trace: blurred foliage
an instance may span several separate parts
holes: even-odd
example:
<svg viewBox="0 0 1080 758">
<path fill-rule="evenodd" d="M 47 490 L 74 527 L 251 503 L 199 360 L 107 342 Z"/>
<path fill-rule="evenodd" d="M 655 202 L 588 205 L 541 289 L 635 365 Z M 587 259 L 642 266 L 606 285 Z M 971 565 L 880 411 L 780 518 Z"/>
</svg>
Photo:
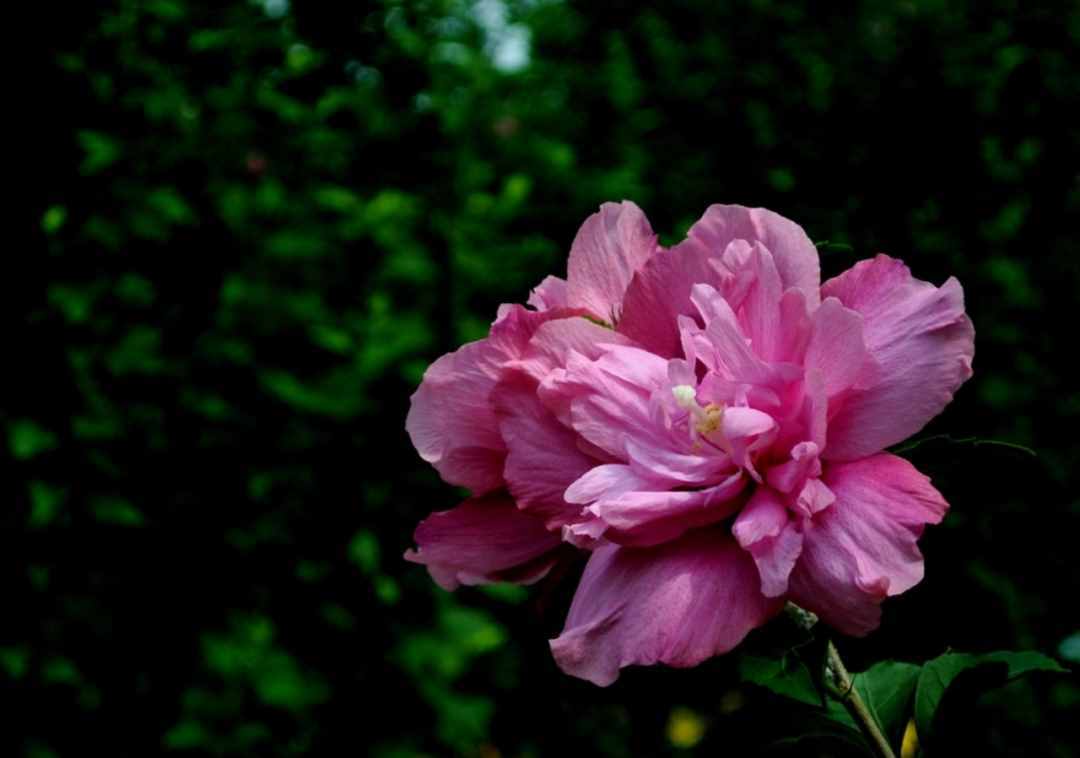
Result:
<svg viewBox="0 0 1080 758">
<path fill-rule="evenodd" d="M 6 613 L 0 636 L 9 754 L 76 756 L 95 746 L 114 754 L 464 756 L 751 754 L 800 716 L 769 690 L 741 683 L 737 655 L 689 671 L 633 670 L 605 691 L 558 674 L 544 642 L 561 627 L 574 576 L 529 592 L 507 587 L 445 595 L 400 556 L 419 517 L 454 504 L 452 494 L 414 454 L 402 429 L 410 392 L 432 358 L 483 333 L 499 302 L 521 301 L 544 274 L 561 272 L 575 228 L 602 200 L 634 198 L 670 243 L 713 201 L 768 206 L 800 222 L 821 245 L 827 275 L 881 249 L 904 258 L 923 279 L 961 278 L 978 334 L 976 377 L 928 432 L 1008 440 L 1039 453 L 931 440 L 907 453 L 947 494 L 954 512 L 926 536 L 927 581 L 887 606 L 879 633 L 840 644 L 856 670 L 888 656 L 921 661 L 955 649 L 1040 649 L 1077 665 L 1080 583 L 1074 548 L 1080 522 L 1080 395 L 1072 378 L 1080 209 L 1080 5 L 921 0 L 804 4 L 766 0 L 645 4 L 506 0 L 328 3 L 115 0 L 63 7 L 35 85 L 35 178 L 26 194 L 35 239 L 6 300 L 14 330 L 0 422 L 6 429 L 2 558 Z M 971 754 L 1070 756 L 1079 742 L 1075 677 L 1052 684 L 1017 682 L 950 716 Z"/>
</svg>

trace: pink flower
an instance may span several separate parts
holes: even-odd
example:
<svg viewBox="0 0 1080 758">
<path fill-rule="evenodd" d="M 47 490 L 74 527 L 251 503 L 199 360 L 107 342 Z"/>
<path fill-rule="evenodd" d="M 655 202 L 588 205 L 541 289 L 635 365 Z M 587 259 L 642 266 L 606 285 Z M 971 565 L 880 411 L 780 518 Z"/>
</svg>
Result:
<svg viewBox="0 0 1080 758">
<path fill-rule="evenodd" d="M 569 549 L 591 552 L 562 634 L 550 646 L 562 670 L 604 686 L 614 681 L 623 665 L 659 663 L 688 667 L 732 648 L 791 599 L 845 633 L 863 635 L 878 626 L 881 600 L 913 587 L 923 576 L 923 560 L 916 543 L 925 525 L 940 522 L 949 506 L 927 479 L 905 460 L 882 451 L 910 436 L 940 412 L 971 373 L 974 331 L 955 278 L 938 287 L 914 278 L 901 262 L 880 254 L 821 284 L 817 251 L 800 226 L 768 210 L 714 204 L 677 246 L 663 250 L 637 205 L 607 203 L 584 223 L 570 250 L 567 280 L 550 277 L 533 291 L 528 307 L 503 306 L 488 336 L 434 362 L 414 396 L 406 427 L 418 451 L 449 483 L 469 488 L 474 496 L 453 510 L 432 514 L 416 530 L 417 550 L 406 553 L 446 588 L 491 581 L 536 581 Z"/>
</svg>

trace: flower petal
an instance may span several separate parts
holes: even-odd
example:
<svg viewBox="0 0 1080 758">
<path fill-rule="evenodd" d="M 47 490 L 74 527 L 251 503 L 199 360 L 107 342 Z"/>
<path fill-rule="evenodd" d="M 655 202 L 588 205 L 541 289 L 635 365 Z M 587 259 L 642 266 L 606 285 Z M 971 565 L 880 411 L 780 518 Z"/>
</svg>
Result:
<svg viewBox="0 0 1080 758">
<path fill-rule="evenodd" d="M 782 603 L 761 596 L 755 564 L 729 536 L 717 530 L 700 530 L 671 543 L 648 549 L 601 546 L 592 554 L 573 601 L 564 630 L 550 645 L 557 664 L 567 673 L 606 687 L 617 679 L 622 666 L 662 663 L 676 667 L 689 667 L 736 647 L 750 631 L 778 612 Z"/>
<path fill-rule="evenodd" d="M 627 289 L 617 330 L 660 356 L 674 358 L 683 354 L 677 322 L 680 315 L 693 315 L 697 311 L 689 298 L 694 284 L 706 284 L 720 291 L 732 276 L 724 269 L 721 259 L 724 250 L 704 252 L 696 248 L 685 247 L 684 243 L 669 250 L 662 251 L 652 257 L 634 277 Z"/>
<path fill-rule="evenodd" d="M 760 486 L 734 521 L 732 532 L 741 547 L 751 554 L 759 572 L 763 594 L 768 597 L 778 597 L 784 595 L 788 588 L 790 574 L 802 550 L 803 536 L 798 524 L 791 516 L 780 495 L 769 488 Z"/>
<path fill-rule="evenodd" d="M 958 387 L 970 377 L 974 346 L 974 329 L 964 311 L 963 292 L 957 280 L 950 278 L 941 288 L 913 278 L 903 262 L 882 255 L 862 262 L 822 286 L 822 295 L 835 298 L 863 316 L 865 344 L 877 365 L 868 377 L 864 377 L 829 421 L 828 445 L 822 456 L 827 459 L 851 460 L 875 453 L 916 433 L 949 403 Z"/>
<path fill-rule="evenodd" d="M 425 565 L 434 580 L 445 589 L 452 590 L 462 584 L 469 585 L 503 581 L 532 582 L 543 576 L 556 559 L 551 552 L 561 544 L 560 536 L 546 529 L 543 520 L 520 511 L 507 495 L 498 494 L 467 500 L 452 510 L 433 513 L 417 526 L 413 537 L 419 549 L 406 551 L 406 560 Z"/>
<path fill-rule="evenodd" d="M 832 504 L 805 523 L 803 552 L 791 576 L 791 596 L 797 603 L 814 612 L 842 632 L 863 635 L 877 626 L 880 616 L 879 602 L 886 597 L 902 593 L 922 580 L 924 562 L 916 543 L 926 523 L 939 523 L 949 506 L 928 479 L 905 460 L 890 454 L 880 454 L 854 462 L 825 464 L 822 480 L 837 498 Z"/>
<path fill-rule="evenodd" d="M 420 385 L 411 398 L 411 406 L 406 421 L 406 429 L 415 447 L 423 459 L 433 465 L 448 483 L 468 488 L 476 495 L 500 488 L 503 483 L 502 472 L 505 450 L 489 395 L 503 374 L 507 363 L 519 358 L 539 325 L 550 319 L 574 314 L 564 310 L 535 312 L 516 305 L 502 307 L 488 337 L 465 345 L 456 351 L 443 356 L 428 368 Z"/>
<path fill-rule="evenodd" d="M 625 545 L 647 546 L 654 545 L 676 538 L 690 530 L 718 522 L 729 517 L 738 510 L 743 501 L 739 497 L 746 485 L 746 477 L 738 470 L 716 485 L 697 490 L 637 490 L 608 493 L 586 509 L 606 525 L 604 535 L 608 540 Z"/>
<path fill-rule="evenodd" d="M 598 212 L 589 217 L 581 227 L 572 244 L 568 265 L 567 303 L 572 307 L 584 308 L 594 316 L 610 324 L 618 322 L 624 293 L 633 276 L 657 250 L 656 236 L 642 210 L 632 202 L 625 201 L 621 203 L 604 203 Z"/>
<path fill-rule="evenodd" d="M 503 474 L 507 487 L 516 500 L 519 507 L 545 519 L 548 528 L 556 529 L 577 519 L 583 508 L 566 502 L 563 494 L 567 487 L 598 462 L 578 449 L 574 432 L 562 425 L 540 401 L 536 394 L 536 382 L 523 373 L 511 372 L 492 392 L 491 399 L 499 420 L 499 426 L 507 451 Z"/>
<path fill-rule="evenodd" d="M 526 303 L 539 311 L 548 310 L 567 306 L 567 281 L 555 276 L 547 276 L 538 286 L 533 289 Z"/>
</svg>

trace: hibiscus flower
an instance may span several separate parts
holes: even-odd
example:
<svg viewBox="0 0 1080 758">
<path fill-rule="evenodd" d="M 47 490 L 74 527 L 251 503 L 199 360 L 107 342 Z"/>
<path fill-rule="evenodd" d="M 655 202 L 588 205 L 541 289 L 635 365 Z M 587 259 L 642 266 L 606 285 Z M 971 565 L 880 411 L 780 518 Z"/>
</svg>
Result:
<svg viewBox="0 0 1080 758">
<path fill-rule="evenodd" d="M 418 526 L 409 560 L 424 564 L 442 587 L 498 581 L 532 582 L 542 577 L 569 549 L 590 552 L 562 634 L 550 646 L 561 669 L 601 685 L 611 684 L 627 664 L 690 666 L 733 648 L 792 601 L 846 634 L 863 635 L 878 626 L 882 599 L 904 592 L 923 578 L 923 560 L 916 543 L 926 524 L 939 523 L 949 506 L 927 477 L 885 448 L 905 440 L 941 412 L 970 373 L 975 341 L 959 282 L 951 278 L 939 287 L 914 278 L 902 262 L 880 254 L 821 284 L 817 250 L 800 226 L 768 209 L 712 205 L 678 245 L 665 250 L 636 204 L 607 203 L 584 223 L 571 246 L 566 279 L 548 277 L 523 305 L 502 306 L 488 336 L 434 362 L 414 395 L 406 427 L 418 452 L 450 483 L 470 489 L 473 496 L 454 509 L 433 514 Z"/>
</svg>

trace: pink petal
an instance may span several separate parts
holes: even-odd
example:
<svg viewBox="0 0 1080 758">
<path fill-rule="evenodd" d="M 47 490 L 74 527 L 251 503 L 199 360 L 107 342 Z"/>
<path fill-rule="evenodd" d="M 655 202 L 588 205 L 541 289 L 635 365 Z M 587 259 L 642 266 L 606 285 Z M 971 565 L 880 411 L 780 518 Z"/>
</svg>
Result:
<svg viewBox="0 0 1080 758">
<path fill-rule="evenodd" d="M 730 516 L 738 510 L 742 502 L 739 496 L 746 484 L 746 477 L 736 471 L 718 484 L 698 490 L 638 490 L 606 495 L 586 509 L 601 520 L 607 528 L 603 535 L 609 540 L 625 545 L 649 546 L 658 544 L 675 538 L 694 528 L 716 523 Z"/>
<path fill-rule="evenodd" d="M 605 497 L 614 497 L 630 491 L 639 490 L 651 484 L 648 480 L 635 473 L 630 466 L 623 464 L 606 464 L 593 467 L 567 488 L 564 496 L 568 502 L 578 504 L 588 504 Z"/>
<path fill-rule="evenodd" d="M 555 276 L 547 276 L 531 293 L 526 303 L 539 311 L 548 310 L 567 306 L 567 284 L 565 280 Z"/>
<path fill-rule="evenodd" d="M 731 276 L 724 268 L 721 260 L 723 249 L 710 252 L 685 247 L 684 243 L 670 250 L 662 251 L 651 258 L 634 277 L 626 291 L 622 313 L 617 330 L 660 356 L 672 358 L 681 355 L 681 344 L 677 321 L 678 315 L 693 315 L 696 311 L 690 299 L 691 289 L 696 284 L 707 284 L 717 289 L 722 289 Z"/>
<path fill-rule="evenodd" d="M 762 597 L 754 563 L 728 535 L 715 530 L 700 530 L 673 542 L 649 549 L 602 546 L 592 554 L 573 601 L 564 630 L 550 645 L 556 662 L 567 673 L 605 687 L 616 680 L 623 666 L 662 663 L 676 667 L 689 667 L 734 648 L 750 632 L 778 612 L 782 603 Z"/>
<path fill-rule="evenodd" d="M 827 297 L 813 315 L 811 334 L 804 360 L 805 368 L 820 371 L 827 396 L 832 398 L 854 385 L 866 371 L 868 362 L 872 363 L 863 337 L 863 317 L 857 312 L 846 307 L 835 297 Z"/>
<path fill-rule="evenodd" d="M 516 500 L 519 507 L 545 519 L 548 528 L 555 529 L 578 518 L 582 508 L 565 502 L 563 495 L 568 486 L 598 462 L 578 449 L 574 432 L 559 423 L 537 397 L 535 381 L 522 373 L 511 373 L 498 384 L 491 397 L 499 420 L 499 426 L 507 451 L 503 475 L 509 490 Z"/>
<path fill-rule="evenodd" d="M 621 203 L 604 203 L 598 212 L 589 217 L 581 227 L 573 242 L 568 263 L 567 301 L 570 306 L 584 308 L 594 316 L 610 324 L 615 324 L 619 318 L 623 296 L 633 276 L 658 249 L 656 238 L 641 208 L 631 202 L 625 201 Z"/>
<path fill-rule="evenodd" d="M 667 388 L 667 362 L 651 353 L 632 347 L 611 346 L 597 361 L 588 361 L 577 355 L 571 357 L 564 378 L 558 382 L 544 384 L 543 401 L 551 407 L 559 408 L 559 395 L 571 395 L 569 419 L 574 429 L 587 441 L 619 460 L 627 460 L 626 442 L 633 439 L 644 448 L 667 445 L 668 431 L 654 422 L 652 397 L 655 390 Z"/>
<path fill-rule="evenodd" d="M 504 306 L 488 337 L 465 345 L 456 351 L 443 356 L 429 367 L 420 386 L 413 394 L 405 428 L 422 458 L 433 465 L 448 483 L 468 488 L 475 494 L 482 494 L 503 486 L 502 472 L 505 450 L 489 395 L 503 374 L 506 364 L 519 357 L 538 326 L 548 319 L 574 314 L 566 311 L 534 312 L 519 306 Z"/>
<path fill-rule="evenodd" d="M 949 507 L 929 480 L 904 459 L 888 454 L 880 454 L 854 462 L 826 464 L 822 479 L 837 498 L 832 505 L 805 523 L 803 553 L 790 578 L 792 599 L 847 634 L 865 634 L 877 626 L 880 616 L 879 602 L 887 596 L 902 593 L 920 581 L 923 575 L 923 559 L 916 543 L 926 523 L 938 523 Z"/>
<path fill-rule="evenodd" d="M 802 550 L 803 536 L 799 526 L 783 503 L 780 495 L 769 488 L 759 487 L 734 522 L 732 532 L 741 547 L 749 552 L 753 558 L 761 579 L 762 593 L 768 597 L 780 597 L 787 592 L 790 574 Z"/>
<path fill-rule="evenodd" d="M 820 265 L 816 249 L 801 227 L 776 213 L 762 208 L 748 208 L 736 205 L 711 205 L 702 217 L 690 228 L 687 240 L 681 243 L 703 255 L 713 251 L 724 251 L 732 240 L 744 240 L 750 243 L 759 242 L 770 252 L 780 277 L 783 290 L 794 287 L 803 291 L 811 307 L 817 307 L 820 282 Z"/>
<path fill-rule="evenodd" d="M 605 353 L 607 345 L 632 345 L 631 341 L 617 332 L 594 323 L 583 317 L 555 319 L 540 325 L 530 340 L 522 358 L 512 365 L 540 381 L 557 368 L 566 366 L 572 351 L 590 360 L 595 360 Z"/>
<path fill-rule="evenodd" d="M 905 265 L 882 254 L 874 259 L 863 261 L 822 286 L 822 295 L 834 297 L 863 316 L 865 343 L 878 368 L 863 379 L 829 421 L 827 459 L 846 460 L 863 457 L 910 437 L 945 408 L 959 386 L 970 376 L 974 347 L 974 329 L 964 311 L 962 286 L 952 277 L 940 288 L 913 278 Z"/>
<path fill-rule="evenodd" d="M 545 529 L 543 520 L 520 511 L 509 497 L 501 494 L 465 500 L 454 509 L 433 513 L 419 524 L 413 536 L 419 549 L 406 552 L 405 559 L 427 566 L 432 578 L 445 589 L 452 590 L 463 584 L 469 585 L 502 581 L 532 582 L 543 576 L 555 560 L 552 551 L 560 545 L 560 536 Z"/>
</svg>

